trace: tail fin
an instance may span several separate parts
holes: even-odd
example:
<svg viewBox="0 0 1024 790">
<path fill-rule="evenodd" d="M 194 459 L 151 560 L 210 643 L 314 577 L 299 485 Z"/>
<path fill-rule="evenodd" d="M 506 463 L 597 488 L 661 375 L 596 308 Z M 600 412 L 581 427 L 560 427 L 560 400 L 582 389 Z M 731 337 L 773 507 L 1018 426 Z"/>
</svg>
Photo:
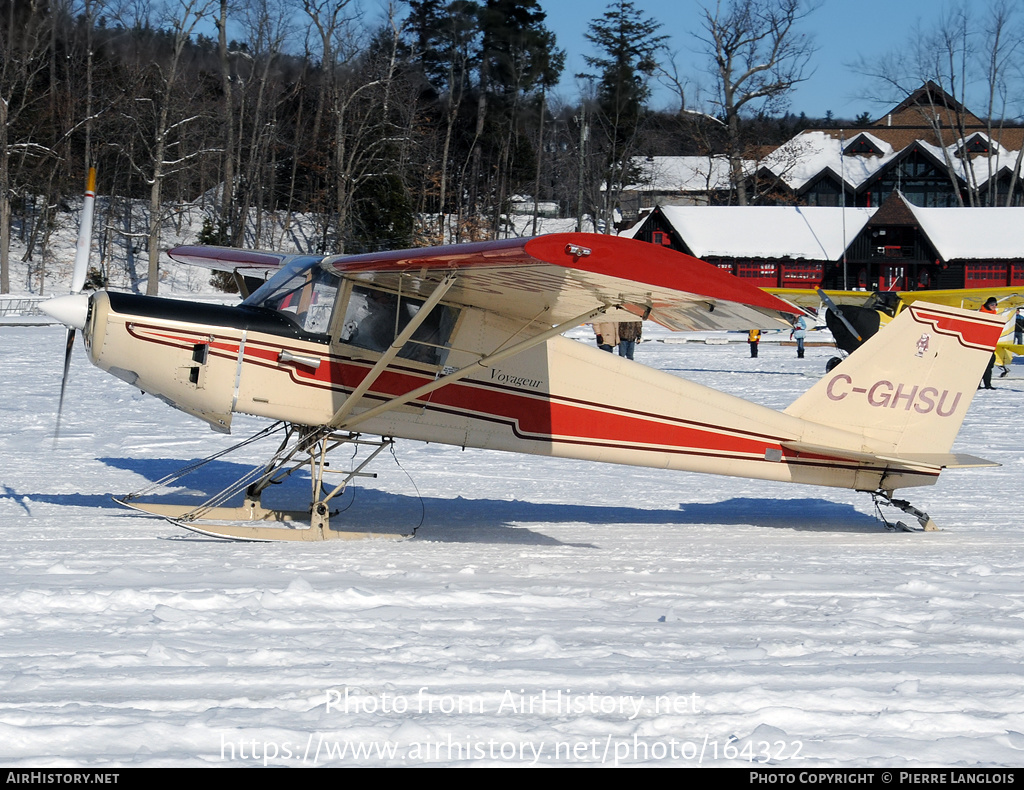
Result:
<svg viewBox="0 0 1024 790">
<path fill-rule="evenodd" d="M 903 310 L 897 317 L 784 411 L 791 416 L 853 432 L 864 439 L 860 450 L 873 453 L 893 453 L 899 456 L 949 453 L 1003 328 L 1002 317 L 920 302 Z"/>
</svg>

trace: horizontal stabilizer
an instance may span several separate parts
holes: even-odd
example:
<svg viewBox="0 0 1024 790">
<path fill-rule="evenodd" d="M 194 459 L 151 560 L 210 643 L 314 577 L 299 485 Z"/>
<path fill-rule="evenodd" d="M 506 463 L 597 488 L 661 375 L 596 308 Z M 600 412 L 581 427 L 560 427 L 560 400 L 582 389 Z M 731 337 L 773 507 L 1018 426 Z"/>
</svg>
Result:
<svg viewBox="0 0 1024 790">
<path fill-rule="evenodd" d="M 1000 467 L 999 463 L 968 454 L 962 453 L 909 453 L 893 457 L 897 460 L 913 463 L 920 463 L 941 468 L 967 468 Z"/>
<path fill-rule="evenodd" d="M 840 449 L 800 442 L 788 441 L 782 443 L 782 449 L 800 454 L 821 455 L 837 457 L 856 462 L 888 467 L 894 466 L 919 468 L 923 467 L 933 469 L 937 471 L 943 468 L 966 468 L 997 467 L 1002 465 L 970 454 L 958 453 L 925 453 L 881 454 Z"/>
</svg>

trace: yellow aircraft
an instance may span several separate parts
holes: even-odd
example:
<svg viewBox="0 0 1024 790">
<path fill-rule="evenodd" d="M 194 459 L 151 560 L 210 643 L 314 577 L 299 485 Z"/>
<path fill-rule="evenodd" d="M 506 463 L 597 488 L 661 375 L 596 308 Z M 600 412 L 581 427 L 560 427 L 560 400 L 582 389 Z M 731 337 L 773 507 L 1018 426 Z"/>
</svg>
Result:
<svg viewBox="0 0 1024 790">
<path fill-rule="evenodd" d="M 785 300 L 805 310 L 817 310 L 823 303 L 835 311 L 838 318 L 829 327 L 833 332 L 838 347 L 847 353 L 851 353 L 882 327 L 886 325 L 907 306 L 919 301 L 977 311 L 991 296 L 997 299 L 999 311 L 1008 319 L 1002 336 L 1012 339 L 1016 309 L 1024 307 L 1024 289 L 1004 287 L 992 288 L 951 289 L 889 292 L 883 291 L 830 291 L 826 294 L 822 289 L 764 288 L 767 293 Z M 1024 356 L 1024 345 L 1001 340 L 995 349 L 996 365 L 1001 366 L 1005 377 L 1014 356 Z M 839 360 L 828 363 L 833 367 Z"/>
</svg>

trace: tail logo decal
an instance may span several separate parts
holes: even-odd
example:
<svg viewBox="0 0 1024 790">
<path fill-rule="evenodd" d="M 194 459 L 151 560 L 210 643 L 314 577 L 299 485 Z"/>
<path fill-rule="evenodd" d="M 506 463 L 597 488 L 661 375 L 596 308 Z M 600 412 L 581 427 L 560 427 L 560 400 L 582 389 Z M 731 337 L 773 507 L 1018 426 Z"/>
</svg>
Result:
<svg viewBox="0 0 1024 790">
<path fill-rule="evenodd" d="M 940 390 L 930 386 L 921 388 L 917 385 L 895 384 L 887 379 L 874 382 L 869 386 L 853 386 L 853 378 L 844 374 L 836 374 L 829 382 L 826 389 L 826 396 L 833 401 L 840 401 L 851 395 L 863 395 L 871 407 L 895 409 L 901 407 L 906 411 L 912 410 L 920 414 L 934 413 L 941 417 L 950 417 L 955 413 L 963 395 L 963 392 L 952 392 L 947 389 Z"/>
<path fill-rule="evenodd" d="M 916 356 L 920 358 L 924 356 L 928 349 L 930 337 L 928 333 L 923 333 L 917 342 L 917 351 Z"/>
<path fill-rule="evenodd" d="M 956 316 L 931 309 L 911 307 L 912 314 L 917 322 L 931 325 L 935 332 L 957 337 L 962 346 L 992 351 L 1001 335 L 1003 321 L 997 317 L 980 314 L 968 317 Z"/>
</svg>

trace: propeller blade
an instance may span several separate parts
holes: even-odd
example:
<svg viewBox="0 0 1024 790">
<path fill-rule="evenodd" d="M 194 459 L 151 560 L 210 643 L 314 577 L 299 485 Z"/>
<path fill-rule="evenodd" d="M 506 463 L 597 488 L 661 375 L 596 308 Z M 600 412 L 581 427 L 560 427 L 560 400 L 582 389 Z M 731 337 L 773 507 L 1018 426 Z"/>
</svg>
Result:
<svg viewBox="0 0 1024 790">
<path fill-rule="evenodd" d="M 62 413 L 76 331 L 76 328 L 84 330 L 88 314 L 89 296 L 81 293 L 87 278 L 91 248 L 96 182 L 96 169 L 90 167 L 89 171 L 75 255 L 70 295 L 50 300 L 42 305 L 41 309 L 67 326 L 63 374 L 54 437 L 54 446 L 56 447 L 59 436 Z"/>
<path fill-rule="evenodd" d="M 54 438 L 54 445 L 56 446 L 59 435 L 63 405 L 69 373 L 70 364 L 76 331 L 74 327 L 69 326 L 66 335 L 66 344 L 63 374 L 55 429 Z"/>
<path fill-rule="evenodd" d="M 90 168 L 83 206 L 75 256 L 71 288 L 71 293 L 79 293 L 84 287 L 88 272 L 91 247 L 96 181 L 96 168 Z"/>
</svg>

